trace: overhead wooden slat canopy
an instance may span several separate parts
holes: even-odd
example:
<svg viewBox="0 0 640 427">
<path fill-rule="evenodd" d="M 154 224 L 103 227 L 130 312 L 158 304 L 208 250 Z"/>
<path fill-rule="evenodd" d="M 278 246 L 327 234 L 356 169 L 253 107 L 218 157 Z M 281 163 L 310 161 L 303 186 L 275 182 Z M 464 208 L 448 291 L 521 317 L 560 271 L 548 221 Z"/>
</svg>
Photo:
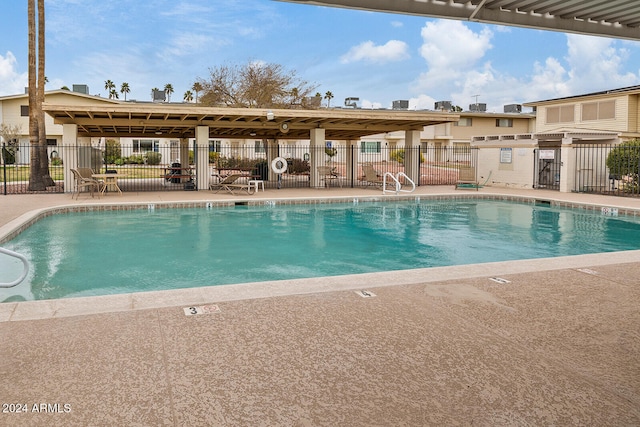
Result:
<svg viewBox="0 0 640 427">
<path fill-rule="evenodd" d="M 184 105 L 150 104 L 137 104 L 55 105 L 44 103 L 43 110 L 53 118 L 55 124 L 77 124 L 78 136 L 93 137 L 143 137 L 194 138 L 196 126 L 209 126 L 209 138 L 221 138 L 308 139 L 312 128 L 325 128 L 326 139 L 353 140 L 367 135 L 406 130 L 421 130 L 426 126 L 459 120 L 459 115 L 454 113 L 426 111 L 338 109 L 302 110 L 281 110 L 234 108 L 215 108 Z"/>
<path fill-rule="evenodd" d="M 288 2 L 350 8 L 374 11 L 399 13 L 439 18 L 464 20 L 487 23 L 604 36 L 635 40 L 640 40 L 640 1 L 636 0 L 279 0 Z"/>
</svg>

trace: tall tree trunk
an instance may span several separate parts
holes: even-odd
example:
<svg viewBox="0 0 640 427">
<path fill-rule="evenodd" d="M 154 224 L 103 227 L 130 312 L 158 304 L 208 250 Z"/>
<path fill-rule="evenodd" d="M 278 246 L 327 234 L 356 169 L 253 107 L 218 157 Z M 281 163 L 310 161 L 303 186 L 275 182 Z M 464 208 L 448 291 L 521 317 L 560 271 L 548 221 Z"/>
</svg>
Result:
<svg viewBox="0 0 640 427">
<path fill-rule="evenodd" d="M 37 0 L 38 4 L 38 70 L 37 93 L 37 107 L 39 146 L 40 153 L 39 157 L 40 165 L 39 171 L 42 177 L 42 181 L 46 187 L 56 185 L 50 175 L 49 168 L 49 160 L 47 148 L 46 133 L 46 125 L 42 105 L 44 101 L 45 85 L 45 12 L 45 0 Z"/>
<path fill-rule="evenodd" d="M 39 137 L 39 130 L 37 112 L 37 84 L 36 80 L 37 76 L 36 63 L 36 15 L 35 0 L 28 0 L 28 87 L 29 109 L 30 162 L 29 191 L 41 191 L 46 190 L 42 177 L 40 162 Z"/>
</svg>

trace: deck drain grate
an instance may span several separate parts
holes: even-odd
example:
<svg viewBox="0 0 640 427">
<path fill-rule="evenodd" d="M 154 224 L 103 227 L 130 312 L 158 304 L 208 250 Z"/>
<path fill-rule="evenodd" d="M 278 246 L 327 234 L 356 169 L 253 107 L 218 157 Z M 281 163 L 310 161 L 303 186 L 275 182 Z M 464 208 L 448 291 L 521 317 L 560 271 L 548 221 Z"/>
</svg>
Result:
<svg viewBox="0 0 640 427">
<path fill-rule="evenodd" d="M 508 280 L 503 278 L 497 277 L 490 277 L 489 279 L 497 283 L 503 284 L 507 284 L 512 282 Z"/>
<path fill-rule="evenodd" d="M 362 290 L 358 291 L 355 291 L 356 294 L 364 298 L 367 298 L 376 297 L 376 294 L 366 290 Z"/>
<path fill-rule="evenodd" d="M 192 306 L 183 308 L 185 315 L 189 316 L 196 315 L 206 314 L 219 313 L 221 309 L 216 305 L 206 305 L 202 306 Z"/>
</svg>

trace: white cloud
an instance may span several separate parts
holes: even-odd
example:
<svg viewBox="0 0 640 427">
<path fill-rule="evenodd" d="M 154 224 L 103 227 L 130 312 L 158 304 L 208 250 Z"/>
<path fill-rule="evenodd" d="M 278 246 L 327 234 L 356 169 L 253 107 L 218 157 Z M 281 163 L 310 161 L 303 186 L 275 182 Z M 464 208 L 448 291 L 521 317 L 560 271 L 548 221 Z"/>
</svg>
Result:
<svg viewBox="0 0 640 427">
<path fill-rule="evenodd" d="M 5 56 L 0 55 L 0 96 L 13 95 L 23 93 L 25 88 L 28 84 L 28 73 L 26 72 L 21 74 L 17 70 L 17 61 L 13 53 L 9 51 Z"/>
<path fill-rule="evenodd" d="M 570 69 L 569 74 L 570 78 L 568 82 L 572 90 L 580 92 L 591 90 L 596 82 L 603 88 L 616 88 L 636 84 L 638 80 L 638 75 L 628 72 L 623 72 L 623 64 L 629 57 L 629 52 L 625 47 L 619 48 L 614 47 L 617 43 L 612 39 L 591 36 L 567 34 L 567 53 L 566 60 Z"/>
<path fill-rule="evenodd" d="M 465 86 L 466 74 L 473 72 L 488 50 L 492 49 L 491 41 L 493 34 L 491 30 L 485 27 L 478 33 L 474 32 L 460 21 L 443 21 L 427 22 L 421 31 L 423 43 L 419 50 L 427 65 L 427 71 L 420 74 L 415 85 L 415 91 L 440 91 L 444 88 Z"/>
<path fill-rule="evenodd" d="M 229 44 L 229 40 L 222 38 L 216 38 L 198 33 L 182 33 L 173 37 L 159 55 L 163 60 L 172 62 L 178 60 L 178 58 L 192 55 L 196 55 L 203 51 L 217 49 L 222 46 Z"/>
<path fill-rule="evenodd" d="M 420 48 L 420 53 L 428 64 L 429 69 L 435 72 L 449 72 L 453 70 L 464 71 L 474 66 L 492 46 L 490 42 L 493 34 L 489 27 L 484 27 L 481 32 L 475 33 L 460 21 L 451 21 L 443 20 L 441 21 L 429 22 L 422 28 L 421 33 L 423 44 Z"/>
<path fill-rule="evenodd" d="M 407 43 L 396 40 L 391 40 L 383 45 L 376 45 L 371 41 L 364 42 L 359 45 L 352 47 L 346 54 L 341 57 L 341 63 L 347 63 L 361 61 L 365 61 L 377 63 L 396 62 L 409 58 Z"/>
<path fill-rule="evenodd" d="M 487 104 L 488 111 L 501 112 L 505 104 L 527 102 L 583 94 L 588 92 L 633 85 L 640 83 L 640 73 L 626 71 L 627 64 L 637 46 L 607 38 L 570 34 L 566 35 L 566 52 L 560 52 L 543 60 L 531 57 L 530 73 L 514 75 L 510 73 L 508 58 L 493 58 L 500 61 L 495 65 L 483 59 L 491 48 L 492 37 L 510 37 L 503 27 L 484 28 L 477 33 L 460 21 L 435 21 L 426 23 L 422 30 L 423 43 L 419 50 L 426 63 L 427 69 L 420 74 L 414 84 L 413 91 L 421 95 L 410 100 L 410 108 L 433 108 L 433 95 L 440 100 L 449 100 L 467 110 L 478 94 L 478 102 Z"/>
<path fill-rule="evenodd" d="M 422 94 L 417 97 L 409 99 L 409 110 L 426 110 L 424 109 L 432 110 L 434 109 L 436 100 L 428 95 Z"/>
<path fill-rule="evenodd" d="M 361 102 L 360 108 L 365 109 L 378 109 L 382 108 L 382 104 L 379 102 L 375 102 L 365 99 L 364 98 Z"/>
<path fill-rule="evenodd" d="M 398 21 L 392 21 L 391 24 L 393 27 L 398 28 L 403 27 L 404 24 L 402 22 Z"/>
</svg>

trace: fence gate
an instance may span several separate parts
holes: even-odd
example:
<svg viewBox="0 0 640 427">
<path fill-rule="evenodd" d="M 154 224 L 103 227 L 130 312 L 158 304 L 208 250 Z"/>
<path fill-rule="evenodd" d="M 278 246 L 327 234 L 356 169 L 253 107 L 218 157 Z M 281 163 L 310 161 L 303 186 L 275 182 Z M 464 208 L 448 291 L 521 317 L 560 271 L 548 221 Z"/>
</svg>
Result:
<svg viewBox="0 0 640 427">
<path fill-rule="evenodd" d="M 535 150 L 534 179 L 534 188 L 539 189 L 559 190 L 560 184 L 561 148 L 543 148 Z"/>
</svg>

